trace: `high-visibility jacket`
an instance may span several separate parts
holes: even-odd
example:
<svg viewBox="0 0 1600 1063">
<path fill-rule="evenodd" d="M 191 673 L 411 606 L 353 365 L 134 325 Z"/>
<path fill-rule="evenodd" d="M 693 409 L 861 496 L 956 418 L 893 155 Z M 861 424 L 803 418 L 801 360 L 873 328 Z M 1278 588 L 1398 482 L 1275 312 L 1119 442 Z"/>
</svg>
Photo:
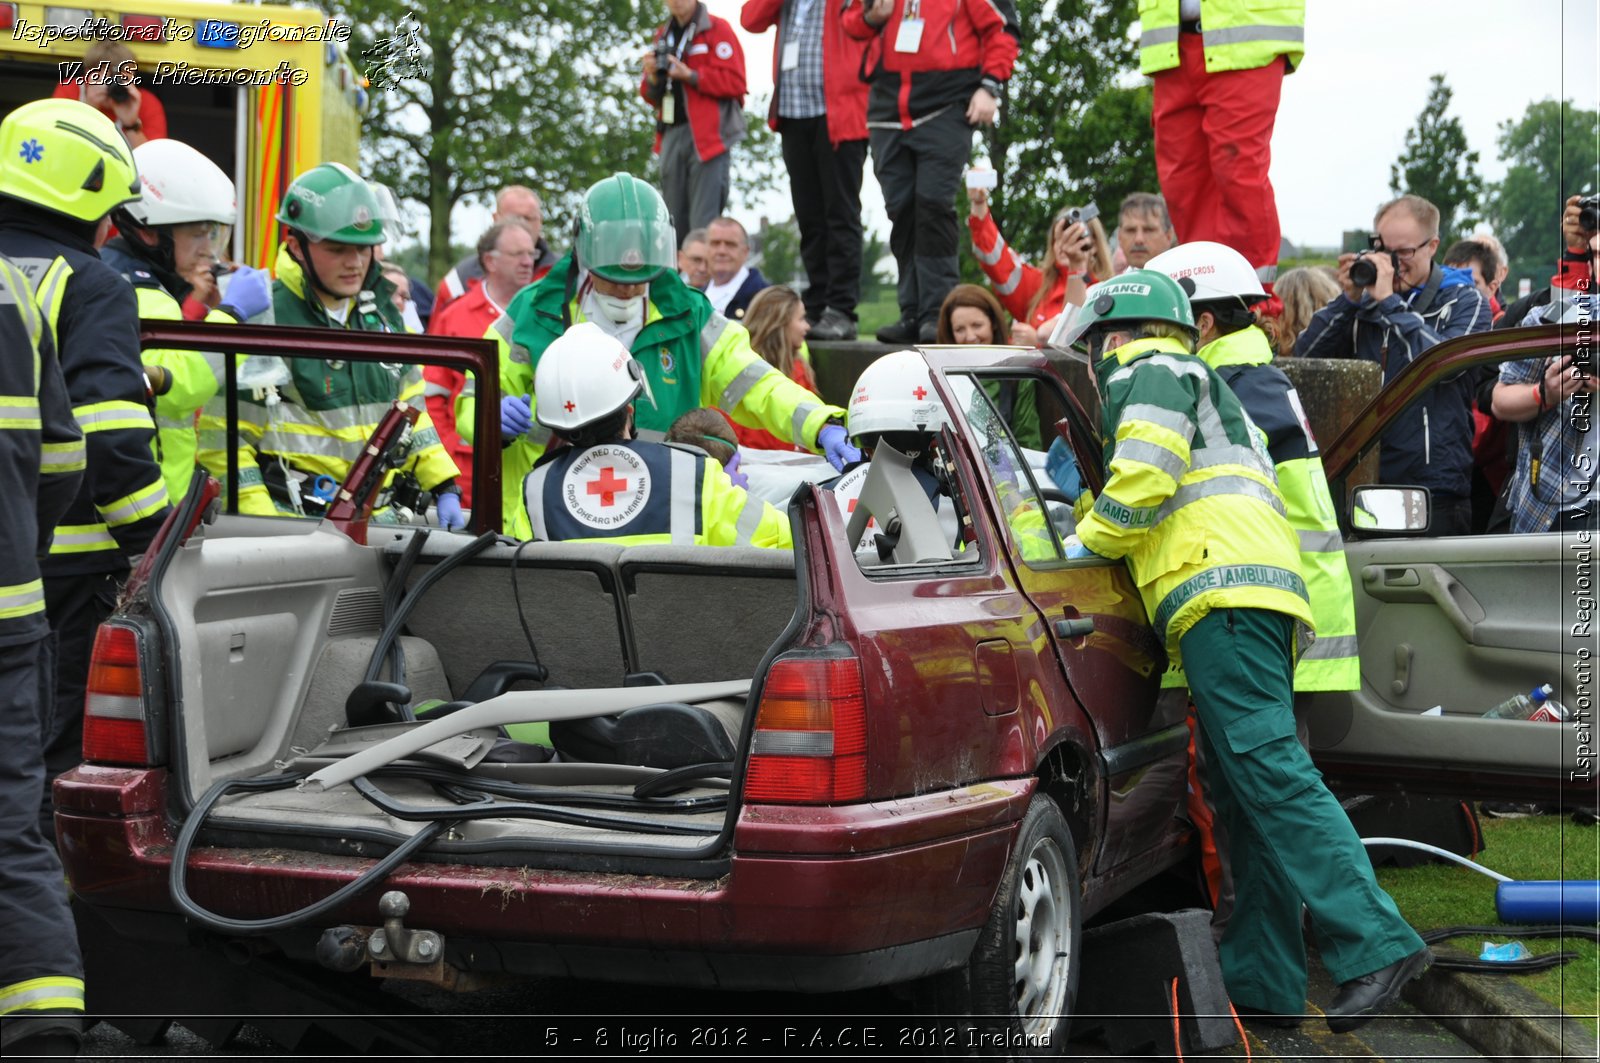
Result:
<svg viewBox="0 0 1600 1063">
<path fill-rule="evenodd" d="M 811 452 L 817 452 L 817 434 L 832 419 L 843 420 L 845 414 L 784 376 L 751 348 L 747 330 L 714 311 L 704 294 L 687 286 L 675 271 L 666 271 L 649 285 L 647 321 L 630 347 L 647 376 L 655 405 L 641 397 L 634 407 L 637 428 L 664 433 L 681 414 L 700 407 L 719 407 L 738 425 L 762 428 Z M 532 395 L 535 366 L 546 347 L 560 335 L 570 253 L 543 280 L 521 290 L 485 335 L 498 346 L 501 395 Z M 536 422 L 532 430 L 502 448 L 503 528 L 508 535 L 526 539 L 530 532 L 521 483 L 543 450 L 551 434 Z M 470 444 L 475 412 L 475 381 L 469 376 L 457 404 L 457 429 Z M 577 299 L 567 306 L 572 324 L 586 320 Z"/>
<path fill-rule="evenodd" d="M 8 501 L 0 510 L 0 648 L 35 641 L 48 634 L 43 585 L 37 556 L 46 550 L 54 525 L 75 498 L 85 470 L 85 449 L 82 435 L 72 417 L 71 407 L 51 336 L 25 277 L 7 260 L 0 257 L 0 349 L 7 353 L 0 361 L 0 497 Z"/>
<path fill-rule="evenodd" d="M 1266 65 L 1279 56 L 1286 56 L 1289 73 L 1299 66 L 1304 53 L 1305 0 L 1201 0 L 1201 33 L 1207 73 L 1255 69 Z M 1139 0 L 1141 73 L 1149 75 L 1179 66 L 1180 0 Z"/>
<path fill-rule="evenodd" d="M 1212 369 L 1173 339 L 1139 339 L 1116 349 L 1094 367 L 1101 394 L 1107 477 L 1104 488 L 1078 526 L 1081 543 L 1102 556 L 1126 559 L 1153 625 L 1176 663 L 1181 636 L 1211 609 L 1235 607 L 1267 609 L 1287 614 L 1308 628 L 1313 620 L 1294 533 L 1263 442 L 1237 399 Z"/>
<path fill-rule="evenodd" d="M 1317 444 L 1297 392 L 1282 370 L 1273 365 L 1270 341 L 1260 329 L 1252 326 L 1221 337 L 1201 349 L 1197 354 L 1227 383 L 1266 440 L 1289 521 L 1299 538 L 1299 551 L 1317 638 L 1299 658 L 1294 677 L 1295 691 L 1350 690 L 1360 688 L 1360 671 L 1352 584 L 1336 515 Z"/>
<path fill-rule="evenodd" d="M 774 507 L 733 484 L 724 470 L 698 449 L 663 443 L 619 440 L 582 449 L 567 446 L 546 456 L 526 478 L 524 489 L 533 538 L 544 541 L 601 540 L 622 544 L 659 543 L 792 548 L 791 530 L 787 518 Z"/>
<path fill-rule="evenodd" d="M 267 454 L 310 476 L 326 475 L 340 483 L 393 402 L 402 400 L 422 411 L 414 429 L 411 451 L 402 468 L 388 472 L 386 483 L 399 472 L 412 471 L 423 489 L 431 489 L 457 476 L 456 464 L 442 446 L 425 410 L 423 381 L 416 366 L 285 358 L 290 380 L 266 394 L 241 389 L 239 407 L 240 511 L 268 515 L 282 511 L 269 496 L 258 462 L 259 455 Z M 390 299 L 391 288 L 374 262 L 358 302 L 343 325 L 330 317 L 287 250 L 280 248 L 273 291 L 274 316 L 276 324 L 372 331 L 404 331 L 404 326 Z M 202 462 L 217 475 L 226 472 L 225 441 L 226 422 L 219 402 L 214 402 L 201 417 Z"/>
<path fill-rule="evenodd" d="M 170 498 L 179 499 L 186 493 L 196 464 L 197 444 L 197 420 L 202 407 L 218 393 L 218 379 L 205 353 L 172 349 L 145 349 L 141 355 L 143 364 L 163 368 L 171 378 L 168 390 L 155 398 L 154 412 L 158 433 L 157 455 Z M 161 279 L 130 254 L 117 249 L 117 240 L 102 249 L 102 258 L 134 286 L 140 319 L 179 321 L 185 319 L 180 301 Z M 218 309 L 205 315 L 208 322 L 237 323 L 235 316 Z"/>
<path fill-rule="evenodd" d="M 12 218 L 0 235 L 0 254 L 5 254 L 32 284 L 36 302 L 52 332 L 74 417 L 84 436 L 86 467 L 78 492 L 57 525 L 41 570 L 46 579 L 92 573 L 123 571 L 151 542 L 169 511 L 168 492 L 152 449 L 157 430 L 146 402 L 146 384 L 140 360 L 136 298 L 129 284 L 101 260 L 86 236 L 52 219 L 30 217 L 25 223 Z"/>
</svg>

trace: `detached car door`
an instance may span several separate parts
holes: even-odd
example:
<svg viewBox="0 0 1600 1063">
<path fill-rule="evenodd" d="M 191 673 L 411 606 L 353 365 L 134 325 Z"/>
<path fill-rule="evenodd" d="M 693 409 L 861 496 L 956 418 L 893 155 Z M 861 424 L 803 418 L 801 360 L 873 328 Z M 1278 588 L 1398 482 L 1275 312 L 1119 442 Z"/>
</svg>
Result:
<svg viewBox="0 0 1600 1063">
<path fill-rule="evenodd" d="M 1354 590 L 1362 682 L 1359 691 L 1317 695 L 1309 720 L 1314 759 L 1331 782 L 1347 789 L 1444 793 L 1473 798 L 1557 799 L 1595 804 L 1594 717 L 1596 537 L 1588 533 L 1506 534 L 1453 537 L 1357 533 L 1345 542 Z M 1433 384 L 1461 372 L 1494 372 L 1502 361 L 1559 354 L 1557 329 L 1540 327 L 1473 335 L 1439 345 L 1398 376 L 1327 450 L 1324 459 L 1336 502 L 1350 512 L 1345 480 L 1388 423 Z M 1566 723 L 1484 719 L 1482 713 L 1517 693 L 1525 693 L 1546 683 L 1573 715 Z"/>
</svg>

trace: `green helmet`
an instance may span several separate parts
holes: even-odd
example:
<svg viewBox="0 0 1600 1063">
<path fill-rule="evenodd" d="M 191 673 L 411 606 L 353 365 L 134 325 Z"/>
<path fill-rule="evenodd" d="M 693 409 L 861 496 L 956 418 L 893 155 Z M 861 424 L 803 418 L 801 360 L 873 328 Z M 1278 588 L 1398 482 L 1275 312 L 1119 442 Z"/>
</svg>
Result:
<svg viewBox="0 0 1600 1063">
<path fill-rule="evenodd" d="M 323 163 L 297 176 L 286 191 L 276 216 L 277 220 L 315 241 L 329 240 L 353 245 L 377 245 L 385 242 L 384 211 L 370 184 L 341 163 Z"/>
<path fill-rule="evenodd" d="M 1066 346 L 1073 346 L 1093 330 L 1103 330 L 1114 322 L 1133 323 L 1155 321 L 1171 323 L 1185 328 L 1197 339 L 1198 334 L 1190 304 L 1190 295 L 1166 273 L 1149 269 L 1130 271 L 1095 285 L 1087 290 L 1084 306 L 1077 309 L 1065 338 Z"/>
<path fill-rule="evenodd" d="M 592 185 L 586 193 L 579 217 L 576 250 L 578 264 L 596 276 L 622 284 L 647 283 L 676 266 L 676 235 L 669 212 L 660 194 L 647 182 L 619 172 Z"/>
<path fill-rule="evenodd" d="M 133 154 L 114 123 L 93 107 L 72 99 L 47 99 L 27 103 L 11 111 L 0 123 L 0 194 L 80 221 L 97 222 L 118 206 L 141 199 L 142 188 Z"/>
</svg>

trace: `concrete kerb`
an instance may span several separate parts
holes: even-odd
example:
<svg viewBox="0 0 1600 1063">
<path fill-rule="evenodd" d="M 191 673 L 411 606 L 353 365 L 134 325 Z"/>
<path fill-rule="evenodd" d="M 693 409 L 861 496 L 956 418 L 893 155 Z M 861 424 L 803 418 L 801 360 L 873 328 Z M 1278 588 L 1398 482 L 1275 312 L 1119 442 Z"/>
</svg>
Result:
<svg viewBox="0 0 1600 1063">
<path fill-rule="evenodd" d="M 1594 1033 L 1547 1001 L 1502 975 L 1486 975 L 1435 968 L 1407 986 L 1403 994 L 1406 1001 L 1490 1058 L 1525 1063 L 1538 1060 L 1600 1059 L 1600 1046 Z M 1436 947 L 1436 955 L 1462 956 Z"/>
</svg>

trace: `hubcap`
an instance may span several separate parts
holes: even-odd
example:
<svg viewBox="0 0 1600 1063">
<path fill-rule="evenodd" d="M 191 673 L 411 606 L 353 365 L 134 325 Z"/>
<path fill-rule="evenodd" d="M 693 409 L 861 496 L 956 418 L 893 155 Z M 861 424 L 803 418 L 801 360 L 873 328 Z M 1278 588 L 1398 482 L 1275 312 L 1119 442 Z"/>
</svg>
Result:
<svg viewBox="0 0 1600 1063">
<path fill-rule="evenodd" d="M 1022 870 L 1016 901 L 1014 982 L 1016 1008 L 1024 1033 L 1031 1039 L 1047 1040 L 1066 1008 L 1072 958 L 1070 954 L 1072 906 L 1075 900 L 1066 893 L 1068 876 L 1064 856 L 1054 840 L 1043 837 L 1036 842 Z"/>
</svg>

